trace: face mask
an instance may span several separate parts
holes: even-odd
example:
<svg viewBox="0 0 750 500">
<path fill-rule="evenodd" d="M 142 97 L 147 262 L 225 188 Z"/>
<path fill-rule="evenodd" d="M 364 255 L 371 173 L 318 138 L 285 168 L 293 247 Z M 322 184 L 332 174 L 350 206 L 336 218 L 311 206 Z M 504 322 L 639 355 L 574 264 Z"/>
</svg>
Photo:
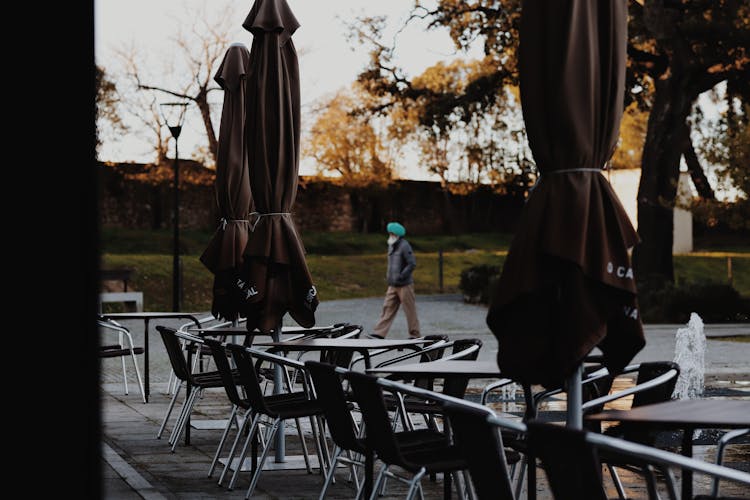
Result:
<svg viewBox="0 0 750 500">
<path fill-rule="evenodd" d="M 394 235 L 390 235 L 387 240 L 388 244 L 388 245 L 392 245 L 394 243 L 398 240 L 398 237 Z"/>
</svg>

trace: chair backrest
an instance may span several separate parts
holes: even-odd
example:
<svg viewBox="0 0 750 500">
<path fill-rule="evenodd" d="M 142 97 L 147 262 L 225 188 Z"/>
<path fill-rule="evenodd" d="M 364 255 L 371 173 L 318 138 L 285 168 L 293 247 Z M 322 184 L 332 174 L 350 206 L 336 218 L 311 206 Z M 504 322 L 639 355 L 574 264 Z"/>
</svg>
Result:
<svg viewBox="0 0 750 500">
<path fill-rule="evenodd" d="M 157 324 L 156 329 L 160 334 L 169 358 L 173 372 L 178 379 L 186 382 L 190 376 L 190 371 L 188 368 L 186 359 L 182 349 L 181 343 L 177 335 L 177 330 Z"/>
<path fill-rule="evenodd" d="M 332 439 L 336 445 L 345 450 L 358 450 L 360 446 L 355 435 L 353 421 L 342 385 L 340 375 L 336 373 L 334 365 L 310 360 L 305 362 L 305 367 L 311 376 L 316 396 L 324 410 L 324 415 L 326 419 Z"/>
<path fill-rule="evenodd" d="M 228 343 L 226 347 L 231 353 L 236 366 L 239 372 L 241 382 L 245 390 L 249 404 L 254 411 L 266 414 L 270 413 L 266 405 L 262 389 L 253 361 L 251 354 L 247 351 L 245 346 Z"/>
<path fill-rule="evenodd" d="M 237 388 L 228 359 L 226 350 L 222 342 L 216 339 L 209 338 L 205 338 L 206 345 L 210 347 L 211 353 L 228 397 L 232 403 L 241 407 L 246 407 L 245 401 L 239 395 Z"/>
<path fill-rule="evenodd" d="M 424 335 L 424 340 L 428 340 L 432 342 L 441 342 L 446 343 L 445 347 L 440 347 L 433 349 L 425 349 L 426 352 L 419 356 L 419 362 L 426 362 L 435 361 L 443 357 L 445 350 L 448 346 L 447 344 L 449 337 L 443 334 Z M 413 380 L 413 385 L 428 390 L 432 390 L 434 386 L 434 378 L 428 377 L 419 377 Z"/>
<path fill-rule="evenodd" d="M 454 342 L 451 354 L 447 358 L 454 360 L 477 360 L 482 344 L 481 339 L 473 339 L 459 339 Z M 454 396 L 462 399 L 469 384 L 469 377 L 449 377 L 444 382 L 443 393 Z"/>
<path fill-rule="evenodd" d="M 555 499 L 569 499 L 608 500 L 602 483 L 601 466 L 596 448 L 585 441 L 585 431 L 568 428 L 560 425 L 531 421 L 527 423 L 528 433 L 528 446 L 530 454 L 541 460 L 552 492 Z"/>
<path fill-rule="evenodd" d="M 348 368 L 354 355 L 354 351 L 348 350 L 333 350 L 325 351 L 320 351 L 320 362 L 330 364 L 344 368 Z M 361 325 L 346 324 L 338 325 L 333 329 L 327 332 L 324 336 L 328 338 L 349 338 L 358 339 L 363 329 Z"/>
<path fill-rule="evenodd" d="M 358 372 L 350 371 L 344 376 L 350 385 L 356 401 L 360 408 L 366 431 L 366 441 L 369 447 L 375 451 L 380 459 L 389 464 L 395 464 L 403 466 L 403 460 L 394 433 L 386 404 L 384 400 L 382 388 L 377 384 L 377 377 Z"/>
<path fill-rule="evenodd" d="M 469 465 L 469 472 L 479 500 L 514 500 L 502 439 L 496 427 L 487 421 L 488 414 L 493 413 L 489 409 L 485 411 L 456 403 L 445 401 L 440 404 L 450 423 L 454 442 Z"/>
<path fill-rule="evenodd" d="M 656 362 L 646 362 L 640 363 L 637 376 L 636 385 L 653 379 L 663 374 L 672 369 L 676 370 L 677 374 L 666 382 L 653 388 L 641 391 L 634 394 L 632 403 L 632 407 L 636 407 L 670 400 L 672 396 L 680 372 L 680 368 L 678 364 L 670 361 L 660 361 Z"/>
<path fill-rule="evenodd" d="M 438 348 L 434 349 L 425 350 L 427 351 L 420 356 L 420 362 L 428 362 L 437 360 L 441 358 L 444 354 L 446 348 Z M 442 334 L 425 335 L 422 339 L 430 341 L 430 343 L 438 342 L 442 342 L 447 343 L 449 339 L 448 335 Z M 431 344 L 427 344 L 428 348 Z"/>
<path fill-rule="evenodd" d="M 473 338 L 469 339 L 459 339 L 454 342 L 451 354 L 452 358 L 450 359 L 463 360 L 476 360 L 483 343 L 481 339 Z"/>
</svg>

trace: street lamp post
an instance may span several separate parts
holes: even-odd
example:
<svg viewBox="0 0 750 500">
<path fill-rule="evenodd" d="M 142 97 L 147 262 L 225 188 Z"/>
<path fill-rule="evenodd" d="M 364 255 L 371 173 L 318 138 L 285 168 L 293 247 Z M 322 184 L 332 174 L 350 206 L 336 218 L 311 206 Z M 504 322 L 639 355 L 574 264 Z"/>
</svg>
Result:
<svg viewBox="0 0 750 500">
<path fill-rule="evenodd" d="M 181 298 L 182 290 L 180 266 L 179 235 L 179 164 L 178 141 L 184 121 L 187 102 L 169 102 L 160 104 L 162 114 L 166 124 L 175 140 L 174 176 L 173 187 L 173 282 L 172 286 L 173 298 L 173 311 L 179 312 L 181 308 Z"/>
</svg>

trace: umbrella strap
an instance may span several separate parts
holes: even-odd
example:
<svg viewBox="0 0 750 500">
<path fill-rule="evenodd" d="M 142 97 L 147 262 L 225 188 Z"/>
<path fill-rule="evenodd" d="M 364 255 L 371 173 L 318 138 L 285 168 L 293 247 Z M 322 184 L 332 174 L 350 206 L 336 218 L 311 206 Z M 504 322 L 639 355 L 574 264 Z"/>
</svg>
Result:
<svg viewBox="0 0 750 500">
<path fill-rule="evenodd" d="M 571 169 L 564 169 L 547 172 L 544 174 L 558 174 L 574 172 L 589 172 L 587 171 L 596 172 L 602 172 L 602 170 L 597 168 L 575 168 Z"/>
<path fill-rule="evenodd" d="M 292 214 L 288 212 L 265 213 L 253 212 L 249 214 L 251 216 L 255 215 L 257 217 L 251 228 L 252 233 L 255 229 L 261 218 L 268 216 L 287 216 Z"/>
<path fill-rule="evenodd" d="M 225 231 L 227 224 L 232 223 L 249 223 L 249 221 L 245 219 L 233 219 L 221 218 L 220 221 L 221 229 Z"/>
<path fill-rule="evenodd" d="M 602 169 L 596 168 L 574 168 L 572 169 L 566 169 L 556 170 L 543 173 L 545 174 L 540 173 L 536 180 L 535 184 L 529 189 L 529 193 L 533 192 L 541 180 L 543 176 L 551 174 L 559 174 L 575 172 L 602 172 Z"/>
</svg>

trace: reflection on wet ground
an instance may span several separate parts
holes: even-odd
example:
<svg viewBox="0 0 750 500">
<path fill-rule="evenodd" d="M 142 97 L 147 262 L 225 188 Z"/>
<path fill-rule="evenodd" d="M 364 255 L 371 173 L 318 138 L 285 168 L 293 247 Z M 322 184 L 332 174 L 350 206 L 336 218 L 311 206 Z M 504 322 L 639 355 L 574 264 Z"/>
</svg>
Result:
<svg viewBox="0 0 750 500">
<path fill-rule="evenodd" d="M 738 400 L 750 400 L 750 380 L 713 380 L 704 389 L 703 398 Z M 525 410 L 523 390 L 518 386 L 513 394 L 490 394 L 487 405 L 510 419 L 521 420 Z M 693 457 L 713 464 L 716 459 L 717 448 L 716 443 L 725 432 L 721 430 L 696 431 L 694 438 Z M 743 436 L 730 444 L 724 451 L 724 465 L 750 473 L 750 436 Z M 539 418 L 548 421 L 564 423 L 566 408 L 566 394 L 562 393 L 545 400 L 539 407 Z M 648 498 L 644 480 L 637 473 L 618 468 L 617 473 L 624 486 L 628 498 Z M 656 441 L 657 447 L 676 453 L 680 452 L 681 432 L 661 432 Z M 750 488 L 725 481 L 721 481 L 719 494 L 726 496 L 750 499 Z M 695 474 L 694 479 L 694 492 L 709 492 L 712 486 L 712 479 Z M 633 386 L 636 378 L 621 376 L 614 381 L 611 391 L 618 392 Z M 630 409 L 633 396 L 628 396 L 607 404 L 604 409 Z M 608 497 L 617 498 L 617 493 L 608 470 L 605 466 L 604 475 Z M 481 394 L 481 388 L 469 387 L 466 399 L 478 402 Z M 661 495 L 668 497 L 664 481 L 659 481 Z M 537 489 L 540 494 L 545 495 L 545 486 L 543 477 Z M 543 390 L 542 386 L 532 386 L 532 393 Z M 674 470 L 673 472 L 679 483 L 681 470 Z M 615 423 L 602 422 L 603 430 Z"/>
</svg>

